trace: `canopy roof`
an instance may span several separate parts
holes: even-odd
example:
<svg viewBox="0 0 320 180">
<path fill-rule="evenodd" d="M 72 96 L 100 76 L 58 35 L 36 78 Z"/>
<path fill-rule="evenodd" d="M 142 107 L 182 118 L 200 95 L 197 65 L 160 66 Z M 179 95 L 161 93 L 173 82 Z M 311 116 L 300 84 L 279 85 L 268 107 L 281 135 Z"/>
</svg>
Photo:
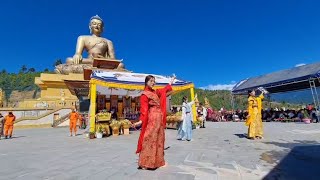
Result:
<svg viewBox="0 0 320 180">
<path fill-rule="evenodd" d="M 91 75 L 90 83 L 94 83 L 97 84 L 97 91 L 102 94 L 108 94 L 124 96 L 134 96 L 132 97 L 140 96 L 142 91 L 145 87 L 145 77 L 149 75 L 153 75 L 155 78 L 156 84 L 154 88 L 156 89 L 164 87 L 171 81 L 171 77 L 151 74 L 133 73 L 129 72 L 116 72 L 106 71 L 94 70 Z M 177 92 L 180 91 L 192 88 L 194 86 L 193 82 L 176 79 L 172 85 L 173 90 Z"/>
<path fill-rule="evenodd" d="M 280 71 L 268 74 L 250 78 L 243 80 L 236 84 L 232 90 L 232 94 L 245 94 L 248 90 L 252 90 L 259 87 L 263 87 L 267 89 L 271 93 L 275 93 L 292 91 L 305 89 L 310 88 L 309 79 L 316 78 L 320 78 L 320 62 L 316 63 L 301 66 L 290 69 Z M 315 81 L 315 84 L 318 88 L 320 85 L 319 81 Z"/>
</svg>

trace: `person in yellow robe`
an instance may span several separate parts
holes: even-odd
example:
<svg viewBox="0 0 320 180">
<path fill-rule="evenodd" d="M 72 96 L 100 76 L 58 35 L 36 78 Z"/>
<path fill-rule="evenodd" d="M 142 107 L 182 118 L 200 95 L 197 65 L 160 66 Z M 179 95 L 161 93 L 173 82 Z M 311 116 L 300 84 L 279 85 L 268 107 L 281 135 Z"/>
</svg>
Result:
<svg viewBox="0 0 320 180">
<path fill-rule="evenodd" d="M 245 124 L 248 126 L 249 126 L 248 131 L 248 138 L 251 139 L 260 139 L 263 137 L 263 133 L 262 114 L 262 101 L 264 97 L 263 95 L 264 93 L 263 92 L 258 96 L 260 97 L 255 97 L 255 92 L 253 89 L 252 91 L 248 91 L 248 114 L 247 119 Z"/>
<path fill-rule="evenodd" d="M 263 130 L 262 113 L 262 108 L 263 110 L 262 102 L 264 98 L 264 93 L 262 90 L 262 93 L 257 97 L 256 98 L 257 103 L 258 107 L 258 115 L 256 123 L 256 138 L 261 139 L 263 138 Z"/>
<path fill-rule="evenodd" d="M 255 139 L 256 137 L 256 129 L 258 118 L 258 104 L 257 100 L 255 96 L 255 92 L 253 89 L 252 91 L 248 91 L 248 114 L 247 119 L 245 125 L 249 127 L 248 130 L 248 139 Z"/>
</svg>

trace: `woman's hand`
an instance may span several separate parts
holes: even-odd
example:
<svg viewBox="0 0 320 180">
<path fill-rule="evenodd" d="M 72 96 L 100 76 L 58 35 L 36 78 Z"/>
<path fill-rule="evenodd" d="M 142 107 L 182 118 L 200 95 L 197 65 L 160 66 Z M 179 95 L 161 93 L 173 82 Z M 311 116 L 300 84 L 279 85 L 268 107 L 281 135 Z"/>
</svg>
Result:
<svg viewBox="0 0 320 180">
<path fill-rule="evenodd" d="M 140 126 L 142 123 L 142 121 L 140 120 L 137 122 L 132 124 L 132 128 L 136 128 L 136 126 Z"/>
<path fill-rule="evenodd" d="M 173 84 L 175 79 L 176 79 L 176 78 L 175 74 L 171 79 L 169 83 L 169 85 L 172 85 Z"/>
</svg>

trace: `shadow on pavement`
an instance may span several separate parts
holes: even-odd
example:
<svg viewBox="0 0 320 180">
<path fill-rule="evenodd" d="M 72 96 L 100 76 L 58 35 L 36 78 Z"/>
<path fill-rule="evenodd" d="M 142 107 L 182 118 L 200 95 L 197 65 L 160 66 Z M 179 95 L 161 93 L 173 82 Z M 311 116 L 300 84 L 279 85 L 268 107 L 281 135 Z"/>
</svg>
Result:
<svg viewBox="0 0 320 180">
<path fill-rule="evenodd" d="M 247 134 L 233 134 L 236 136 L 240 138 L 247 138 Z"/>
<path fill-rule="evenodd" d="M 280 160 L 280 162 L 271 170 L 269 174 L 264 177 L 263 180 L 275 180 L 286 179 L 295 180 L 304 179 L 313 180 L 319 179 L 320 175 L 320 146 L 318 142 L 312 141 L 296 141 L 292 143 L 266 142 L 266 144 L 273 144 L 281 147 L 288 148 L 283 151 L 270 151 L 261 155 L 261 159 L 271 164 L 275 163 Z"/>
</svg>

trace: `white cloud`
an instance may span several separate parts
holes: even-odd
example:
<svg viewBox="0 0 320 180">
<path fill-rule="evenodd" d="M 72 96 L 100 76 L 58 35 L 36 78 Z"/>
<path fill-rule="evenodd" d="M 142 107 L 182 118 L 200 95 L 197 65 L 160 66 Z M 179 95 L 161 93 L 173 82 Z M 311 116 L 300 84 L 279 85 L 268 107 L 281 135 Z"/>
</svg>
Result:
<svg viewBox="0 0 320 180">
<path fill-rule="evenodd" d="M 298 67 L 306 65 L 307 64 L 301 63 L 300 64 L 296 64 L 295 67 Z"/>
<path fill-rule="evenodd" d="M 222 84 L 210 85 L 202 87 L 200 87 L 200 89 L 215 90 L 232 90 L 232 89 L 236 84 L 237 83 L 233 82 L 230 84 Z"/>
</svg>

